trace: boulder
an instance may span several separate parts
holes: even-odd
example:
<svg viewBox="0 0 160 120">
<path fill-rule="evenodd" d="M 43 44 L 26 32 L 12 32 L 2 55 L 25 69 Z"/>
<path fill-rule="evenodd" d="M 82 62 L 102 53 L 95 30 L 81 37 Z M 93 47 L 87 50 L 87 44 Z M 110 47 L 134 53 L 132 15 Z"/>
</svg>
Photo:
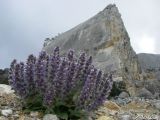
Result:
<svg viewBox="0 0 160 120">
<path fill-rule="evenodd" d="M 59 120 L 59 119 L 56 115 L 50 114 L 46 114 L 43 118 L 43 120 Z"/>
<path fill-rule="evenodd" d="M 129 97 L 129 94 L 126 92 L 122 92 L 121 94 L 120 92 L 119 98 L 124 98 L 122 99 L 127 98 Z"/>
<path fill-rule="evenodd" d="M 0 84 L 0 95 L 3 94 L 7 94 L 14 93 L 14 90 L 11 89 L 11 86 L 3 84 Z"/>
<path fill-rule="evenodd" d="M 126 114 L 122 115 L 119 117 L 119 120 L 132 120 L 134 119 L 130 116 L 132 115 Z"/>
<path fill-rule="evenodd" d="M 147 99 L 152 99 L 153 98 L 153 94 L 145 88 L 142 88 L 142 89 L 138 91 L 137 96 L 140 97 Z"/>
<path fill-rule="evenodd" d="M 6 117 L 8 117 L 10 114 L 11 116 L 13 112 L 12 109 L 5 109 L 1 111 L 1 114 Z"/>
<path fill-rule="evenodd" d="M 141 71 L 138 63 L 138 59 L 136 54 L 132 48 L 130 43 L 130 39 L 124 25 L 117 7 L 116 6 L 111 4 L 107 6 L 104 10 L 100 12 L 96 15 L 88 20 L 82 23 L 68 31 L 61 34 L 53 39 L 54 38 L 48 39 L 46 40 L 44 44 L 43 50 L 50 54 L 52 53 L 53 49 L 58 45 L 61 49 L 61 53 L 62 55 L 66 53 L 69 49 L 73 49 L 76 51 L 76 55 L 80 53 L 80 51 L 84 51 L 89 55 L 93 56 L 93 61 L 95 66 L 101 69 L 106 73 L 111 72 L 113 75 L 114 80 L 118 78 L 122 78 L 126 85 L 126 88 L 130 95 L 133 96 L 135 95 L 136 88 L 132 82 L 134 80 L 139 80 L 140 77 L 139 74 Z"/>
<path fill-rule="evenodd" d="M 146 82 L 145 80 L 144 87 L 148 90 L 153 94 L 157 94 L 157 96 L 159 92 L 160 94 L 160 81 L 156 80 L 147 80 Z"/>
</svg>

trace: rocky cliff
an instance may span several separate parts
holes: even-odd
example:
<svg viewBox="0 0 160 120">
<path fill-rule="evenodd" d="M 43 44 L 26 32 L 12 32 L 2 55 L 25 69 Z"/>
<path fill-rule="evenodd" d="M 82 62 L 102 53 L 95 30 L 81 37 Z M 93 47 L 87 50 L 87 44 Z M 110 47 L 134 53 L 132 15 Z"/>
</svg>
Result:
<svg viewBox="0 0 160 120">
<path fill-rule="evenodd" d="M 126 87 L 130 94 L 130 95 L 134 95 L 136 90 L 134 84 L 133 85 L 133 80 L 137 80 L 141 78 L 139 78 L 139 74 L 141 71 L 138 63 L 138 59 L 136 54 L 132 48 L 130 44 L 130 39 L 124 25 L 122 20 L 121 15 L 115 5 L 108 5 L 105 9 L 90 19 L 85 22 L 80 24 L 72 29 L 54 38 L 48 39 L 45 41 L 44 45 L 43 50 L 47 51 L 50 54 L 55 46 L 60 46 L 63 55 L 68 49 L 70 49 L 71 48 L 78 52 L 83 51 L 87 52 L 88 54 L 93 56 L 95 65 L 106 73 L 108 72 L 112 72 L 115 81 L 123 81 L 126 83 Z"/>
</svg>

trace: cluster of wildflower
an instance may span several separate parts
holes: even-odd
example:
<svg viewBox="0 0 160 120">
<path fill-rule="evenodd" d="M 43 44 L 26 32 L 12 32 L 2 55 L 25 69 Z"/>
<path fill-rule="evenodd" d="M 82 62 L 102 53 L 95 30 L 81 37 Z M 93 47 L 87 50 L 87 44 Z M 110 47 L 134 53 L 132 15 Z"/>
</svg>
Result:
<svg viewBox="0 0 160 120">
<path fill-rule="evenodd" d="M 40 52 L 39 56 L 37 58 L 33 55 L 29 55 L 25 65 L 23 62 L 18 63 L 15 59 L 11 64 L 9 75 L 10 83 L 12 87 L 18 95 L 22 98 L 26 98 L 32 95 L 34 98 L 34 94 L 38 94 L 42 96 L 43 100 L 43 105 L 47 107 L 54 106 L 57 100 L 65 102 L 71 94 L 73 98 L 73 101 L 77 108 L 82 109 L 89 111 L 94 109 L 101 105 L 106 99 L 110 92 L 113 84 L 111 74 L 106 77 L 103 75 L 102 71 L 95 68 L 92 64 L 92 57 L 86 57 L 85 53 L 80 54 L 79 58 L 76 58 L 73 50 L 69 50 L 67 57 L 60 57 L 59 52 L 59 47 L 56 47 L 51 55 L 49 55 L 44 51 Z"/>
</svg>

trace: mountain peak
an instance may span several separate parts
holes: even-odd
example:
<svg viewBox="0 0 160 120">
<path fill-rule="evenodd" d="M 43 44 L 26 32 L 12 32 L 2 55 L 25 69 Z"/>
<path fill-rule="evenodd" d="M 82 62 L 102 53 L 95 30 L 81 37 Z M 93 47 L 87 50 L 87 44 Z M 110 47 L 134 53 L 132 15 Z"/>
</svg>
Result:
<svg viewBox="0 0 160 120">
<path fill-rule="evenodd" d="M 92 55 L 93 57 L 94 63 L 98 68 L 102 69 L 105 73 L 112 72 L 114 78 L 116 79 L 120 79 L 127 83 L 127 89 L 132 89 L 130 90 L 129 90 L 131 95 L 133 95 L 135 91 L 135 87 L 131 84 L 130 80 L 140 79 L 139 78 L 139 71 L 140 71 L 138 63 L 138 59 L 135 53 L 130 44 L 130 39 L 124 25 L 119 12 L 118 9 L 115 4 L 110 4 L 102 11 L 88 20 L 80 24 L 68 31 L 54 38 L 54 40 L 49 40 L 45 44 L 44 48 L 43 49 L 47 51 L 47 53 L 51 54 L 54 47 L 58 46 L 61 48 L 62 54 L 66 53 L 70 48 L 75 49 L 76 52 L 77 50 L 77 54 L 81 51 L 85 51 L 88 55 Z"/>
</svg>

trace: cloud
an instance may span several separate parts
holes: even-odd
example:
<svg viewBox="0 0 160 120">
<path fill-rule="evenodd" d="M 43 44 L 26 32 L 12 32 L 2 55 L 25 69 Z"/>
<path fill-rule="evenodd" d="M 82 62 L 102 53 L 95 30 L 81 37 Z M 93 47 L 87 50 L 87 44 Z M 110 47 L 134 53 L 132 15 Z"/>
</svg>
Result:
<svg viewBox="0 0 160 120">
<path fill-rule="evenodd" d="M 139 40 L 139 45 L 138 43 L 139 49 L 142 49 L 140 50 L 144 53 L 150 53 L 148 52 L 154 53 L 155 51 L 155 39 L 146 35 L 145 33 L 142 37 L 141 35 L 141 38 Z"/>
</svg>

